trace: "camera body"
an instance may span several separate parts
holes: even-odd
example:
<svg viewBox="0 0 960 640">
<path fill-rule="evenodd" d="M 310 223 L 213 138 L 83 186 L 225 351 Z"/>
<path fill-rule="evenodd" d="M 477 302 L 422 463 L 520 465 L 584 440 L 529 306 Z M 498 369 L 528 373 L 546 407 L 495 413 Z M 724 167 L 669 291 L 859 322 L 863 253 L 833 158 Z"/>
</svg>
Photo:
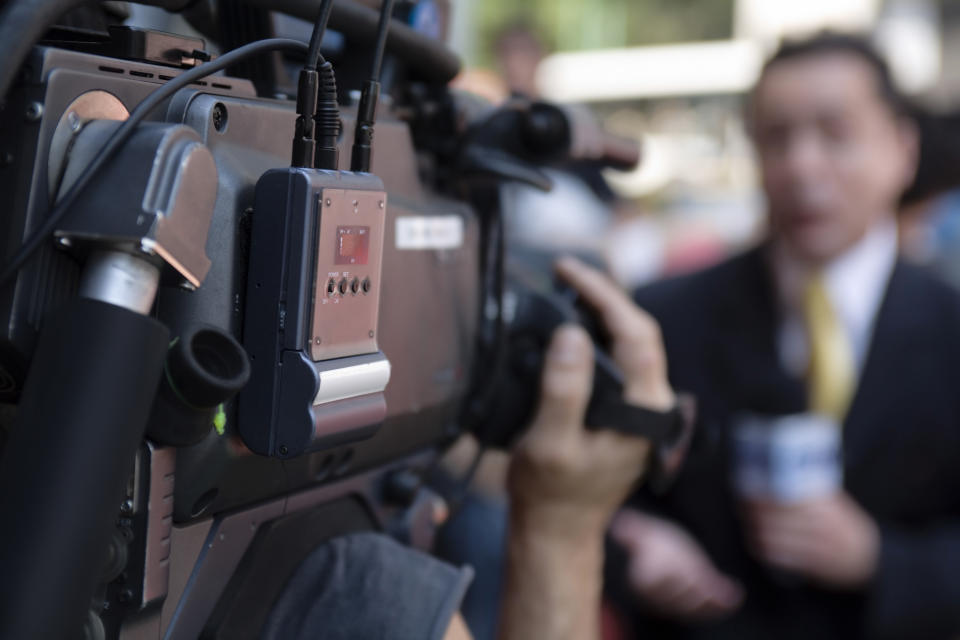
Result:
<svg viewBox="0 0 960 640">
<path fill-rule="evenodd" d="M 37 362 L 57 361 L 109 403 L 121 396 L 125 370 L 158 370 L 140 384 L 153 390 L 145 439 L 134 433 L 132 471 L 122 459 L 113 472 L 128 481 L 103 507 L 115 521 L 103 536 L 90 534 L 89 545 L 108 538 L 103 559 L 76 540 L 56 541 L 58 557 L 39 541 L 14 540 L 49 563 L 49 574 L 67 566 L 80 576 L 99 566 L 92 606 L 85 588 L 74 589 L 92 637 L 233 638 L 260 628 L 287 577 L 316 544 L 352 530 L 387 529 L 413 540 L 417 523 L 431 518 L 434 503 L 424 483 L 444 447 L 469 429 L 489 444 L 504 445 L 524 426 L 535 400 L 541 363 L 537 358 L 556 324 L 588 316 L 548 290 L 504 273 L 507 248 L 498 211 L 499 185 L 513 180 L 548 189 L 551 181 L 537 168 L 570 152 L 571 124 L 557 107 L 526 101 L 475 111 L 441 81 L 396 65 L 391 102 L 380 106 L 370 173 L 349 171 L 349 136 L 341 136 L 337 169 L 289 168 L 296 113 L 293 100 L 263 97 L 249 80 L 228 75 L 208 77 L 178 91 L 151 113 L 113 161 L 103 168 L 39 250 L 0 291 L 0 401 L 12 410 L 0 414 L 0 433 L 14 433 L 4 419 L 38 398 Z M 142 56 L 131 33 L 110 31 L 123 44 L 106 55 L 54 46 L 35 47 L 0 112 L 0 184 L 10 203 L 0 218 L 1 262 L 43 226 L 48 212 L 136 106 L 203 56 L 195 42 L 144 33 L 142 40 L 182 46 L 189 56 Z M 135 310 L 152 347 L 115 352 L 114 389 L 101 387 L 98 351 L 87 344 L 74 362 L 70 340 L 51 341 L 49 326 L 80 342 L 85 334 L 65 321 L 64 308 L 94 327 L 98 315 L 76 305 L 78 295 Z M 78 433 L 60 443 L 56 423 L 34 441 L 60 488 L 54 504 L 32 502 L 18 515 L 26 520 L 75 503 L 71 481 L 104 460 L 103 443 Z M 0 457 L 0 502 L 16 493 L 17 470 L 37 475 L 36 464 Z M 9 579 L 0 583 L 9 611 L 23 599 L 27 618 L 44 598 Z M 340 83 L 341 131 L 352 131 L 357 110 L 350 79 Z M 607 360 L 604 396 L 619 418 L 620 380 Z M 431 48 L 405 34 L 408 59 Z M 625 167 L 638 160 L 629 149 L 604 162 Z M 85 514 L 75 510 L 62 530 L 81 530 Z M 520 315 L 507 316 L 508 297 L 520 297 Z M 55 398 L 47 403 L 69 414 L 69 399 Z M 348 10 L 344 34 L 358 35 Z M 99 339 L 110 342 L 109 327 L 100 327 Z"/>
<path fill-rule="evenodd" d="M 127 559 L 118 571 L 108 571 L 97 596 L 110 606 L 94 612 L 111 635 L 133 619 L 164 615 L 173 637 L 195 637 L 208 623 L 207 617 L 171 616 L 177 607 L 200 608 L 210 615 L 254 537 L 285 517 L 298 517 L 321 504 L 338 503 L 349 517 L 336 523 L 314 518 L 299 532 L 298 548 L 321 541 L 337 531 L 384 526 L 392 514 L 410 506 L 413 496 L 392 496 L 388 476 L 399 471 L 425 470 L 443 446 L 460 433 L 458 411 L 467 388 L 479 318 L 479 244 L 477 216 L 467 203 L 442 196 L 417 173 L 418 159 L 407 124 L 381 109 L 371 175 L 312 171 L 306 180 L 322 200 L 341 198 L 343 220 L 334 225 L 323 274 L 317 256 L 303 256 L 304 278 L 300 285 L 304 326 L 312 344 L 296 343 L 319 379 L 329 372 L 353 372 L 346 398 L 326 397 L 323 417 L 310 416 L 317 388 L 297 400 L 318 434 L 295 451 L 256 445 L 271 436 L 271 412 L 290 405 L 290 399 L 264 400 L 258 394 L 294 390 L 292 366 L 285 369 L 283 382 L 261 384 L 257 360 L 252 361 L 255 383 L 222 405 L 223 424 L 189 446 L 163 446 L 154 439 L 143 443 L 125 495 L 117 503 L 117 526 L 110 543 L 111 557 Z M 215 200 L 201 247 L 210 267 L 196 289 L 181 278 L 161 278 L 152 312 L 177 337 L 200 325 L 220 329 L 258 356 L 277 339 L 277 307 L 266 301 L 250 294 L 282 259 L 270 260 L 269 222 L 290 208 L 269 192 L 270 172 L 288 165 L 295 114 L 292 102 L 257 97 L 249 80 L 217 76 L 180 92 L 153 115 L 150 127 L 191 129 L 216 164 Z M 64 159 L 56 157 L 58 132 L 76 122 L 123 116 L 178 69 L 48 47 L 34 50 L 23 82 L 9 95 L 0 122 L 4 144 L 0 183 L 9 197 L 0 235 L 8 239 L 8 252 L 40 225 Z M 3 331 L 0 340 L 4 401 L 13 404 L 20 393 L 43 320 L 76 294 L 83 256 L 66 244 L 44 246 L 0 296 Z M 246 535 L 191 559 L 191 541 L 221 536 L 241 522 Z M 109 203 L 124 185 L 112 167 L 90 190 Z M 322 300 L 336 300 L 341 317 L 333 327 L 317 325 Z M 374 231 L 368 244 L 342 239 L 365 226 Z M 367 199 L 361 207 L 371 212 L 367 222 L 357 221 L 352 201 Z M 338 271 L 336 298 L 324 296 L 333 271 Z M 328 235 L 319 233 L 305 244 L 314 254 Z M 357 259 L 365 247 L 368 266 L 332 263 Z M 205 574 L 216 583 L 186 582 L 186 576 Z M 387 385 L 382 370 L 385 363 L 399 374 Z M 343 108 L 344 129 L 351 129 L 352 119 L 349 107 Z M 293 329 L 292 300 L 283 327 Z M 349 161 L 348 144 L 341 142 L 342 165 Z M 312 341 L 328 334 L 334 337 L 320 346 Z M 269 288 L 270 295 L 281 296 L 276 280 Z M 349 335 L 351 328 L 363 324 L 357 339 Z M 354 293 L 352 272 L 362 275 Z M 283 419 L 277 429 L 295 428 Z M 69 159 L 83 164 L 82 154 Z M 72 215 L 63 224 L 76 225 Z"/>
</svg>

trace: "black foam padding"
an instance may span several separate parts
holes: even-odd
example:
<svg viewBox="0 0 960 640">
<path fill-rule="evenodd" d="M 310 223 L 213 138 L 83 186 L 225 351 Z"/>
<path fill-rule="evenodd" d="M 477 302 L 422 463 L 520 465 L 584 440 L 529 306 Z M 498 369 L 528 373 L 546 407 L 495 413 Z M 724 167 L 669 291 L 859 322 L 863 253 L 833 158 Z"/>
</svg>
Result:
<svg viewBox="0 0 960 640">
<path fill-rule="evenodd" d="M 0 638 L 78 638 L 105 563 L 108 542 L 161 374 L 169 340 L 167 328 L 155 320 L 107 303 L 77 298 L 45 320 L 0 468 Z"/>
<path fill-rule="evenodd" d="M 159 444 L 182 447 L 200 443 L 213 426 L 217 406 L 233 397 L 249 380 L 251 370 L 247 354 L 235 339 L 220 328 L 210 325 L 194 325 L 185 330 L 171 345 L 167 355 L 164 375 L 157 392 L 146 432 L 148 438 Z"/>
</svg>

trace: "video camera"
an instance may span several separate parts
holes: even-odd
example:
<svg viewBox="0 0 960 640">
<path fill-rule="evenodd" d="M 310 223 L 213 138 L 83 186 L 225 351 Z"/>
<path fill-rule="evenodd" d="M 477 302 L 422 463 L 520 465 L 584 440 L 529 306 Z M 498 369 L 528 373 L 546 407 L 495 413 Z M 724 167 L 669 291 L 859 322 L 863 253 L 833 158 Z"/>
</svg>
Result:
<svg viewBox="0 0 960 640">
<path fill-rule="evenodd" d="M 0 187 L 7 203 L 0 218 L 0 402 L 0 530 L 0 634 L 4 637 L 74 637 L 81 625 L 86 638 L 236 638 L 259 630 L 275 597 L 302 558 L 321 541 L 352 531 L 386 527 L 413 540 L 432 503 L 423 483 L 444 447 L 468 430 L 488 444 L 507 444 L 528 419 L 536 397 L 540 353 L 554 325 L 582 317 L 575 303 L 507 268 L 498 189 L 507 180 L 550 188 L 539 167 L 569 153 L 571 124 L 559 107 L 519 99 L 493 109 L 447 87 L 460 63 L 436 38 L 448 11 L 444 2 L 386 2 L 380 13 L 353 1 L 145 2 L 178 13 L 231 52 L 213 57 L 202 38 L 104 23 L 102 8 L 75 0 L 9 0 L 0 15 L 0 40 L 9 51 L 0 79 Z M 330 24 L 330 37 L 306 43 L 307 25 L 283 16 Z M 635 164 L 636 150 L 611 144 L 606 164 Z M 503 301 L 508 294 L 535 302 L 530 313 L 505 313 Z M 609 388 L 616 397 L 616 369 L 607 363 Z M 663 434 L 676 433 L 675 419 L 660 424 Z M 75 22 L 86 11 L 95 25 Z"/>
</svg>

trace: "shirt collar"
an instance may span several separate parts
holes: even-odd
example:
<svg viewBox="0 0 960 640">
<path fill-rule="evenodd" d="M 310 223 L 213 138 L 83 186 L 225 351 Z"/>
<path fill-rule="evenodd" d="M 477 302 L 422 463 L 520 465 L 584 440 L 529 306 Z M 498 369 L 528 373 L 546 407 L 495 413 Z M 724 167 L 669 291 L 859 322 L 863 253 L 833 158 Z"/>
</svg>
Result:
<svg viewBox="0 0 960 640">
<path fill-rule="evenodd" d="M 862 342 L 870 331 L 882 300 L 897 257 L 897 231 L 895 219 L 891 216 L 882 222 L 873 226 L 857 243 L 825 266 L 822 272 L 830 301 L 835 311 L 855 342 Z M 809 269 L 792 259 L 790 255 L 774 246 L 771 253 L 774 276 L 781 304 L 788 315 L 801 313 L 803 288 L 811 274 Z"/>
</svg>

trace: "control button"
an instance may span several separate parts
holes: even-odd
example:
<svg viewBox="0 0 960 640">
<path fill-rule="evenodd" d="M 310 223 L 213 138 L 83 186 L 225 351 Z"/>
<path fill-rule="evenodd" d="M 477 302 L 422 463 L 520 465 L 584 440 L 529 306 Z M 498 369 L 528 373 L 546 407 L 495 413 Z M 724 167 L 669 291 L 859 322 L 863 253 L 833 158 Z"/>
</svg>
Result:
<svg viewBox="0 0 960 640">
<path fill-rule="evenodd" d="M 351 285 L 351 290 L 354 295 L 356 295 L 360 290 L 360 281 L 355 277 L 352 281 L 350 287 Z"/>
<path fill-rule="evenodd" d="M 336 294 L 337 288 L 337 283 L 335 279 L 331 278 L 328 282 L 326 290 L 328 297 Z"/>
<path fill-rule="evenodd" d="M 346 278 L 342 278 L 339 282 L 338 288 L 341 295 L 345 295 L 348 291 L 348 286 L 349 286 L 348 282 Z"/>
<path fill-rule="evenodd" d="M 361 286 L 364 294 L 370 293 L 369 292 L 372 286 L 369 277 L 365 277 L 363 281 Z"/>
</svg>

